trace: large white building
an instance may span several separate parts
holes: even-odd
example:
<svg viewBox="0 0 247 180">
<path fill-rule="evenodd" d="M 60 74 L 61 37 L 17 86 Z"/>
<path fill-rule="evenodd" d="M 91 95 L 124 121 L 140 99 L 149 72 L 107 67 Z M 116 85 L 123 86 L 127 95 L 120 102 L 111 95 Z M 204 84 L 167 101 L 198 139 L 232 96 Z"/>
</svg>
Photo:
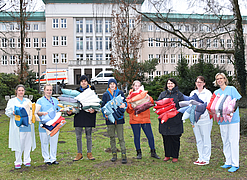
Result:
<svg viewBox="0 0 247 180">
<path fill-rule="evenodd" d="M 112 49 L 111 35 L 112 19 L 112 12 L 118 8 L 118 4 L 111 0 L 106 0 L 102 1 L 96 0 L 42 0 L 45 4 L 45 11 L 32 13 L 27 22 L 25 45 L 26 59 L 31 69 L 38 73 L 38 62 L 40 57 L 40 69 L 41 73 L 47 69 L 68 69 L 69 84 L 78 84 L 79 78 L 82 74 L 86 74 L 89 78 L 93 77 L 103 70 L 109 70 L 113 68 L 110 64 Z M 155 72 L 148 75 L 151 77 L 160 76 L 167 73 L 175 72 L 175 67 L 182 54 L 184 55 L 190 65 L 197 62 L 199 55 L 177 43 L 166 43 L 158 41 L 180 41 L 177 38 L 159 29 L 151 22 L 143 18 L 142 23 L 142 37 L 145 41 L 141 48 L 139 61 L 155 58 L 159 58 L 159 63 Z M 0 32 L 2 32 L 0 40 L 0 55 L 1 59 L 0 72 L 9 73 L 14 73 L 17 68 L 18 60 L 20 49 L 20 33 L 18 23 L 11 17 L 4 13 L 0 13 L 0 17 L 3 21 L 0 24 Z M 205 61 L 212 59 L 214 63 L 225 66 L 230 76 L 233 74 L 233 66 L 229 59 L 233 57 L 222 54 L 217 54 L 213 55 L 205 55 Z M 233 44 L 232 40 L 225 34 L 219 41 L 213 39 L 203 43 L 209 48 L 219 48 L 223 44 L 228 48 L 232 48 Z M 189 24 L 181 23 L 183 14 L 175 14 L 173 19 L 185 34 L 191 32 L 193 28 Z M 211 22 L 205 21 L 204 26 L 199 29 L 202 31 L 209 31 L 208 26 Z M 247 17 L 244 17 L 244 34 L 246 40 L 247 28 Z M 136 6 L 140 11 L 143 0 L 137 2 Z M 133 27 L 134 23 L 134 16 L 135 12 L 133 10 L 133 17 L 129 17 Z M 194 44 L 199 47 L 201 42 L 194 40 Z M 37 49 L 39 49 L 39 58 Z"/>
</svg>

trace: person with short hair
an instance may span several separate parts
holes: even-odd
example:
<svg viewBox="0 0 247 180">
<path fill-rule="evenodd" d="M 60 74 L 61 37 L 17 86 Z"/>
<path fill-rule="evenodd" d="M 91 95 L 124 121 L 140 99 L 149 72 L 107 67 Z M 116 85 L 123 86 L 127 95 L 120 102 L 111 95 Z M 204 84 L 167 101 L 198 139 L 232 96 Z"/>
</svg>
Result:
<svg viewBox="0 0 247 180">
<path fill-rule="evenodd" d="M 53 165 L 51 164 L 57 165 L 60 163 L 56 161 L 57 147 L 59 135 L 59 131 L 53 136 L 51 137 L 47 134 L 45 129 L 39 126 L 39 132 L 41 144 L 42 157 L 44 158 L 44 161 L 46 165 Z M 45 84 L 44 87 L 44 96 L 38 99 L 36 103 L 40 105 L 41 105 L 40 111 L 37 113 L 40 118 L 41 121 L 39 123 L 40 125 L 43 117 L 48 114 L 48 110 L 52 109 L 57 112 L 59 111 L 60 107 L 58 107 L 58 101 L 56 98 L 52 97 L 52 92 L 53 88 L 51 84 Z M 50 150 L 49 148 L 50 145 Z"/>
<path fill-rule="evenodd" d="M 104 114 L 102 110 L 103 115 L 106 120 L 107 130 L 108 134 L 110 137 L 110 142 L 112 153 L 112 157 L 111 161 L 114 162 L 117 160 L 117 151 L 115 137 L 115 132 L 116 132 L 119 142 L 121 150 L 122 158 L 122 164 L 126 164 L 127 162 L 126 150 L 124 138 L 124 129 L 123 124 L 125 123 L 124 114 L 124 109 L 127 105 L 124 94 L 121 90 L 118 89 L 117 85 L 117 81 L 114 79 L 110 79 L 108 82 L 108 87 L 107 91 L 103 94 L 101 108 L 102 106 L 103 108 L 106 103 L 119 95 L 123 98 L 123 103 L 119 106 L 117 108 L 113 114 L 115 121 L 114 123 L 108 120 L 108 116 Z M 119 117 L 117 115 L 118 113 Z"/>
<path fill-rule="evenodd" d="M 196 165 L 205 165 L 209 164 L 209 162 L 211 154 L 211 133 L 213 122 L 209 115 L 208 111 L 206 110 L 200 117 L 198 122 L 194 124 L 193 129 L 194 134 L 196 139 L 197 150 L 199 155 L 198 159 L 193 163 Z M 195 90 L 193 90 L 190 94 L 191 97 L 195 94 L 204 102 L 209 103 L 212 95 L 212 93 L 205 87 L 206 83 L 205 79 L 203 76 L 199 76 L 196 78 L 195 85 Z"/>
<path fill-rule="evenodd" d="M 21 125 L 20 127 L 17 126 L 15 122 L 15 106 L 22 107 L 23 107 L 23 103 L 26 102 L 31 103 L 30 99 L 24 98 L 25 90 L 25 86 L 21 84 L 18 84 L 15 89 L 16 97 L 12 98 L 8 101 L 7 106 L 5 110 L 5 114 L 10 118 L 9 131 L 9 149 L 10 147 L 12 151 L 15 151 L 15 157 L 16 159 L 14 163 L 16 169 L 20 169 L 22 164 L 23 164 L 28 167 L 31 166 L 31 161 L 30 154 L 31 148 L 33 152 L 36 147 L 35 134 L 34 124 L 28 124 L 28 126 Z M 22 154 L 24 151 L 24 157 L 22 162 Z"/>
<path fill-rule="evenodd" d="M 225 164 L 220 167 L 225 168 L 231 168 L 227 170 L 230 172 L 234 172 L 238 170 L 239 168 L 239 150 L 240 128 L 240 123 L 239 108 L 236 103 L 233 114 L 232 113 L 232 118 L 231 122 L 223 120 L 222 122 L 220 121 L 217 123 L 221 126 L 220 127 L 221 136 L 223 144 L 223 151 L 225 158 Z M 215 78 L 214 85 L 220 87 L 219 89 L 215 91 L 215 95 L 219 94 L 222 95 L 222 94 L 230 96 L 232 100 L 234 97 L 237 101 L 241 99 L 241 97 L 242 97 L 234 86 L 229 86 L 228 84 L 229 82 L 227 78 L 224 73 L 216 73 Z"/>
</svg>

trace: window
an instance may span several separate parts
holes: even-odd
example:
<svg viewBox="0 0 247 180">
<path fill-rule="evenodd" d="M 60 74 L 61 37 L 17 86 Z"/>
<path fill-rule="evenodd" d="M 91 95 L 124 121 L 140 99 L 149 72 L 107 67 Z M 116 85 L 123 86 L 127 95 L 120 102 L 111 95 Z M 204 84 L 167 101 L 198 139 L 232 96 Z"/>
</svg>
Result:
<svg viewBox="0 0 247 180">
<path fill-rule="evenodd" d="M 214 55 L 214 64 L 218 64 L 218 55 Z"/>
<path fill-rule="evenodd" d="M 135 24 L 135 20 L 133 19 L 129 19 L 129 26 L 130 28 L 134 28 Z"/>
<path fill-rule="evenodd" d="M 224 55 L 220 55 L 220 62 L 221 64 L 225 64 L 225 56 Z"/>
<path fill-rule="evenodd" d="M 224 39 L 220 39 L 221 48 L 222 46 L 224 48 L 225 47 L 224 43 Z"/>
<path fill-rule="evenodd" d="M 198 63 L 197 62 L 197 56 L 198 55 L 194 54 L 192 56 L 192 64 Z"/>
<path fill-rule="evenodd" d="M 105 22 L 105 31 L 106 33 L 110 33 L 111 29 L 111 21 L 107 20 Z"/>
<path fill-rule="evenodd" d="M 67 36 L 61 36 L 61 46 L 67 46 Z"/>
<path fill-rule="evenodd" d="M 67 63 L 67 54 L 65 53 L 61 53 L 61 63 Z"/>
<path fill-rule="evenodd" d="M 83 20 L 77 20 L 76 23 L 76 32 L 78 33 L 82 33 L 83 31 Z"/>
<path fill-rule="evenodd" d="M 160 77 L 161 75 L 161 71 L 156 71 L 156 76 Z"/>
<path fill-rule="evenodd" d="M 164 75 L 167 75 L 168 73 L 168 71 L 164 71 Z"/>
<path fill-rule="evenodd" d="M 153 80 L 153 72 L 149 72 L 148 76 L 150 80 Z"/>
<path fill-rule="evenodd" d="M 218 39 L 214 39 L 213 43 L 213 47 L 216 48 L 218 48 Z"/>
<path fill-rule="evenodd" d="M 148 31 L 153 31 L 153 25 L 148 25 Z"/>
<path fill-rule="evenodd" d="M 197 47 L 197 44 L 196 39 L 192 39 L 192 45 L 195 47 Z"/>
<path fill-rule="evenodd" d="M 153 39 L 151 38 L 149 38 L 148 45 L 148 47 L 153 47 Z"/>
<path fill-rule="evenodd" d="M 177 38 L 179 39 L 178 40 L 177 47 L 181 47 L 182 45 L 182 39 Z"/>
<path fill-rule="evenodd" d="M 33 26 L 33 30 L 36 31 L 40 30 L 39 29 L 39 28 L 38 24 L 34 24 Z"/>
<path fill-rule="evenodd" d="M 227 62 L 228 64 L 232 64 L 232 56 L 231 55 L 227 55 Z"/>
<path fill-rule="evenodd" d="M 189 32 L 190 30 L 189 25 L 185 25 L 185 32 Z"/>
<path fill-rule="evenodd" d="M 39 45 L 38 38 L 33 38 L 33 47 L 35 48 L 39 47 Z"/>
<path fill-rule="evenodd" d="M 176 62 L 176 55 L 175 54 L 171 54 L 171 64 L 175 64 Z"/>
<path fill-rule="evenodd" d="M 86 37 L 86 49 L 88 50 L 92 50 L 93 48 L 93 37 Z"/>
<path fill-rule="evenodd" d="M 17 48 L 21 48 L 21 39 L 19 38 L 18 37 Z"/>
<path fill-rule="evenodd" d="M 97 59 L 96 64 L 102 64 L 103 56 L 103 54 L 96 54 L 96 61 Z"/>
<path fill-rule="evenodd" d="M 26 58 L 26 62 L 29 64 L 27 65 L 31 65 L 31 55 L 27 55 Z"/>
<path fill-rule="evenodd" d="M 83 60 L 83 54 L 76 54 L 77 60 L 80 61 L 78 60 Z"/>
<path fill-rule="evenodd" d="M 41 46 L 43 48 L 47 47 L 46 46 L 46 38 L 42 38 L 41 41 L 42 39 Z"/>
<path fill-rule="evenodd" d="M 169 38 L 168 40 L 168 38 L 164 38 L 164 47 L 167 47 L 168 45 Z"/>
<path fill-rule="evenodd" d="M 55 64 L 59 63 L 59 57 L 58 53 L 54 53 L 53 56 L 53 63 L 57 63 Z"/>
<path fill-rule="evenodd" d="M 102 20 L 96 20 L 96 33 L 102 33 Z"/>
<path fill-rule="evenodd" d="M 211 39 L 207 39 L 207 47 L 210 47 L 211 45 Z"/>
<path fill-rule="evenodd" d="M 26 43 L 26 48 L 30 48 L 31 46 L 31 39 L 30 38 L 26 38 L 26 42 L 25 45 Z"/>
<path fill-rule="evenodd" d="M 65 19 L 61 19 L 61 28 L 67 28 L 67 20 Z"/>
<path fill-rule="evenodd" d="M 171 72 L 172 75 L 176 75 L 177 74 L 176 71 L 171 71 Z"/>
<path fill-rule="evenodd" d="M 102 43 L 103 45 L 102 37 L 96 37 L 96 50 L 102 50 Z"/>
<path fill-rule="evenodd" d="M 7 55 L 2 55 L 2 65 L 7 65 L 8 64 Z"/>
<path fill-rule="evenodd" d="M 111 58 L 111 54 L 105 54 L 105 60 L 109 60 L 110 62 Z"/>
<path fill-rule="evenodd" d="M 14 38 L 10 38 L 9 41 L 9 47 L 11 48 L 15 48 L 15 39 Z"/>
<path fill-rule="evenodd" d="M 110 37 L 105 37 L 105 48 L 106 50 L 110 50 L 111 48 L 111 42 Z"/>
<path fill-rule="evenodd" d="M 160 38 L 156 38 L 156 47 L 160 47 Z"/>
<path fill-rule="evenodd" d="M 164 64 L 168 64 L 169 63 L 168 54 L 164 54 L 163 58 L 163 62 Z"/>
<path fill-rule="evenodd" d="M 93 31 L 93 21 L 91 20 L 86 20 L 86 33 L 92 33 Z"/>
<path fill-rule="evenodd" d="M 227 74 L 228 72 L 228 76 L 232 76 L 232 71 L 228 71 Z"/>
<path fill-rule="evenodd" d="M 76 37 L 76 49 L 79 50 L 83 50 L 83 37 Z"/>
<path fill-rule="evenodd" d="M 38 65 L 39 62 L 38 55 L 34 55 L 33 58 L 33 65 Z"/>
<path fill-rule="evenodd" d="M 14 28 L 14 24 L 10 24 L 9 28 L 11 30 L 9 31 L 14 31 L 15 29 Z"/>
<path fill-rule="evenodd" d="M 161 63 L 160 59 L 161 55 L 160 54 L 156 54 L 156 59 L 158 59 L 158 63 L 160 64 Z"/>
<path fill-rule="evenodd" d="M 204 44 L 203 40 L 200 40 L 199 43 L 199 47 L 201 48 L 205 47 L 204 46 L 203 42 Z"/>
<path fill-rule="evenodd" d="M 86 54 L 86 60 L 93 60 L 93 54 Z"/>
<path fill-rule="evenodd" d="M 45 65 L 47 64 L 46 55 L 41 55 L 41 59 L 42 63 L 40 64 Z"/>
<path fill-rule="evenodd" d="M 190 62 L 190 55 L 188 54 L 185 55 L 186 63 L 189 64 Z"/>
<path fill-rule="evenodd" d="M 28 32 L 31 28 L 30 24 L 26 24 L 26 29 Z"/>
<path fill-rule="evenodd" d="M 19 54 L 17 57 L 17 62 L 20 66 L 21 62 L 21 56 Z"/>
<path fill-rule="evenodd" d="M 171 47 L 176 47 L 176 41 L 175 43 L 176 39 L 175 38 L 171 38 Z"/>
<path fill-rule="evenodd" d="M 205 62 L 208 63 L 210 62 L 211 56 L 212 55 L 206 55 Z"/>
<path fill-rule="evenodd" d="M 152 60 L 153 58 L 153 54 L 149 54 L 148 57 L 149 60 Z"/>
<path fill-rule="evenodd" d="M 211 27 L 207 26 L 206 29 L 207 32 L 211 32 Z"/>
<path fill-rule="evenodd" d="M 182 58 L 182 54 L 178 54 L 178 62 L 181 62 Z"/>
<path fill-rule="evenodd" d="M 59 27 L 58 23 L 58 19 L 53 19 L 52 24 L 52 28 L 58 28 Z"/>
<path fill-rule="evenodd" d="M 57 36 L 53 36 L 53 46 L 58 46 L 59 44 L 59 37 Z"/>
<path fill-rule="evenodd" d="M 227 48 L 232 48 L 232 43 L 231 39 L 227 39 Z"/>
<path fill-rule="evenodd" d="M 11 55 L 10 58 L 10 65 L 15 65 L 16 64 L 15 55 Z"/>
</svg>

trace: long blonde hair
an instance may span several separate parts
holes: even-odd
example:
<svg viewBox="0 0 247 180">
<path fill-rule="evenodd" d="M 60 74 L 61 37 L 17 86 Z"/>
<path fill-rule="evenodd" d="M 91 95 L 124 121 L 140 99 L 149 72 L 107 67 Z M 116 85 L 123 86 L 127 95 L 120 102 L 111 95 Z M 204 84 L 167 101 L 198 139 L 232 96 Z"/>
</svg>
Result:
<svg viewBox="0 0 247 180">
<path fill-rule="evenodd" d="M 215 81 L 213 82 L 214 86 L 219 86 L 216 79 L 217 79 L 217 76 L 222 75 L 220 76 L 224 76 L 222 77 L 226 80 L 225 85 L 228 85 L 229 84 L 229 80 L 228 79 L 224 73 L 217 73 L 215 76 Z"/>
</svg>

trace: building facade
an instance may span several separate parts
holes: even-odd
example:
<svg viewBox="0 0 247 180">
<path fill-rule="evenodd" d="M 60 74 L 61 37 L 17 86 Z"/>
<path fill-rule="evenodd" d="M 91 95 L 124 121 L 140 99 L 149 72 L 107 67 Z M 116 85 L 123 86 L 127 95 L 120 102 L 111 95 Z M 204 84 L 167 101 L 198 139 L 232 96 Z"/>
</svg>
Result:
<svg viewBox="0 0 247 180">
<path fill-rule="evenodd" d="M 26 54 L 25 59 L 31 69 L 38 73 L 38 64 L 39 60 L 41 73 L 47 69 L 68 69 L 68 84 L 78 84 L 80 76 L 84 74 L 91 78 L 96 76 L 100 71 L 114 69 L 110 65 L 111 55 L 114 50 L 112 47 L 111 33 L 112 23 L 112 12 L 117 11 L 119 7 L 118 3 L 114 3 L 110 0 L 101 1 L 93 0 L 42 0 L 45 4 L 45 11 L 32 13 L 26 22 L 27 26 L 26 29 L 27 35 L 25 39 L 25 50 Z M 150 78 L 170 73 L 175 73 L 175 66 L 179 59 L 184 55 L 190 65 L 198 62 L 199 54 L 180 45 L 180 43 L 176 43 L 179 39 L 161 30 L 152 23 L 143 18 L 142 23 L 142 38 L 145 40 L 141 49 L 139 61 L 155 58 L 159 58 L 159 63 L 155 72 L 149 74 Z M 0 72 L 7 73 L 13 73 L 17 70 L 18 60 L 20 52 L 20 32 L 18 22 L 2 12 L 0 15 L 3 20 L 0 24 L 0 32 L 2 32 L 0 40 L 0 55 L 1 59 Z M 234 71 L 233 65 L 230 60 L 233 56 L 222 54 L 204 55 L 205 61 L 212 61 L 216 64 L 223 66 L 227 69 L 229 75 L 233 75 Z M 191 39 L 196 47 L 205 46 L 209 48 L 219 48 L 223 45 L 229 48 L 233 48 L 233 40 L 224 35 L 221 39 L 213 39 L 207 40 L 203 43 L 196 40 Z M 177 15 L 174 21 L 177 21 L 177 25 L 185 34 L 193 31 L 193 27 L 184 23 L 180 22 L 179 18 L 184 15 Z M 197 31 L 210 31 L 208 28 L 211 21 L 202 23 L 205 25 Z M 134 26 L 134 20 L 135 12 L 132 10 L 130 18 L 130 25 Z M 247 27 L 247 23 L 243 24 L 245 39 L 246 41 Z M 140 10 L 143 1 L 138 1 L 135 6 Z M 167 24 L 162 24 L 163 28 Z M 247 18 L 245 16 L 245 23 Z"/>
</svg>

